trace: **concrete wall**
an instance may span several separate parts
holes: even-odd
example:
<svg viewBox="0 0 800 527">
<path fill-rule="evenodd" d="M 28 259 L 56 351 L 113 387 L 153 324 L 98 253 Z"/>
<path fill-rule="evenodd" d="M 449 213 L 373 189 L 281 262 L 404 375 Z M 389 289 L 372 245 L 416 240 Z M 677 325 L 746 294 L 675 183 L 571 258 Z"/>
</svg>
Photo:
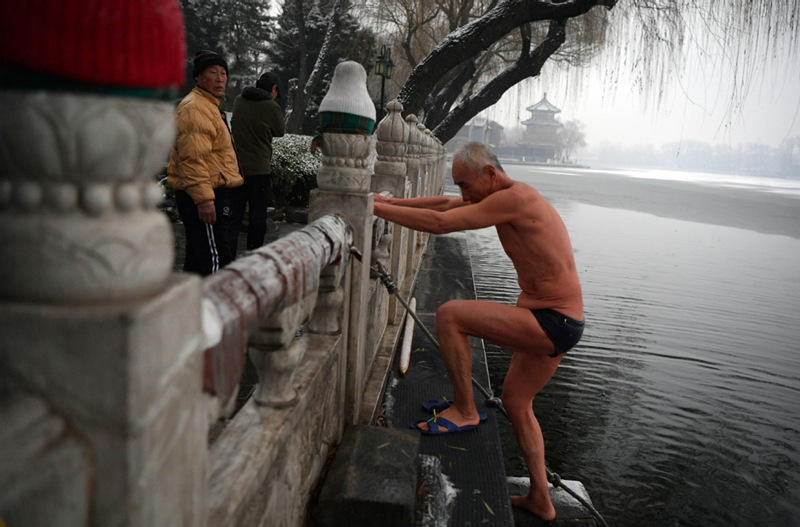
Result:
<svg viewBox="0 0 800 527">
<path fill-rule="evenodd" d="M 388 104 L 388 114 L 378 126 L 374 175 L 365 167 L 373 136 L 324 134 L 322 146 L 324 155 L 307 227 L 247 255 L 206 279 L 171 272 L 174 244 L 166 217 L 156 209 L 161 197 L 153 180 L 174 139 L 174 109 L 170 103 L 95 95 L 0 91 L 0 302 L 0 517 L 8 526 L 303 525 L 307 503 L 329 452 L 339 441 L 346 425 L 370 421 L 380 403 L 383 380 L 398 338 L 402 311 L 371 272 L 378 261 L 390 271 L 404 294 L 410 290 L 426 239 L 372 216 L 372 191 L 405 197 L 440 193 L 445 167 L 443 146 L 395 101 Z M 260 376 L 254 395 L 232 419 L 230 414 L 247 353 Z"/>
</svg>

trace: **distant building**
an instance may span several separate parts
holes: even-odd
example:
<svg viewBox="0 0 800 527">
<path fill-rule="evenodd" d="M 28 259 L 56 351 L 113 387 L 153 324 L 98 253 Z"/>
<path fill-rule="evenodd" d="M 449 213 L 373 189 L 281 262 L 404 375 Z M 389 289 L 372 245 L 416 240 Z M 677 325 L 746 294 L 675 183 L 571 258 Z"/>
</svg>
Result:
<svg viewBox="0 0 800 527">
<path fill-rule="evenodd" d="M 494 151 L 503 142 L 504 136 L 504 127 L 495 121 L 480 117 L 475 117 L 463 126 L 454 137 L 447 142 L 446 147 L 449 152 L 455 152 L 462 145 L 468 142 L 478 142 L 484 144 Z"/>
<path fill-rule="evenodd" d="M 548 101 L 545 93 L 542 99 L 535 104 L 525 109 L 532 114 L 529 118 L 521 123 L 526 127 L 523 136 L 523 140 L 518 151 L 529 160 L 543 162 L 547 162 L 557 159 L 560 148 L 558 144 L 558 129 L 563 126 L 555 117 L 561 110 Z"/>
</svg>

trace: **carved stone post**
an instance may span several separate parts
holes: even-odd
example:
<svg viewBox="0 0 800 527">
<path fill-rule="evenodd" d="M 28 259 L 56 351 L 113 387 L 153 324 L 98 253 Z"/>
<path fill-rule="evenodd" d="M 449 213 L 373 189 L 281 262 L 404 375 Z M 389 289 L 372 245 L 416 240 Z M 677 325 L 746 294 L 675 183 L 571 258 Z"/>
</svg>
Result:
<svg viewBox="0 0 800 527">
<path fill-rule="evenodd" d="M 350 262 L 349 252 L 345 247 L 338 262 L 325 267 L 321 273 L 317 301 L 313 315 L 308 325 L 309 331 L 316 334 L 333 336 L 342 334 L 344 329 L 345 309 L 345 281 L 346 269 Z M 350 239 L 346 243 L 351 243 Z"/>
<path fill-rule="evenodd" d="M 420 140 L 420 172 L 421 188 L 420 195 L 429 196 L 431 195 L 430 188 L 430 158 L 428 137 L 427 133 L 427 129 L 422 123 L 418 124 L 418 129 Z"/>
<path fill-rule="evenodd" d="M 163 168 L 175 136 L 175 105 L 162 97 L 184 83 L 185 53 L 183 20 L 177 0 L 128 0 L 124 2 L 44 2 L 17 2 L 5 5 L 7 19 L 22 22 L 4 26 L 0 71 L 0 355 L 0 421 L 6 440 L 0 441 L 0 517 L 9 525 L 150 527 L 158 525 L 203 526 L 208 426 L 202 391 L 201 280 L 172 274 L 174 242 L 170 223 L 156 207 L 163 197 L 154 177 Z"/>
<path fill-rule="evenodd" d="M 156 209 L 162 195 L 153 177 L 162 168 L 174 138 L 174 106 L 169 102 L 66 92 L 0 91 L 0 308 L 0 383 L 15 391 L 35 394 L 68 423 L 69 435 L 76 435 L 86 446 L 91 464 L 88 504 L 92 525 L 148 526 L 157 525 L 202 525 L 207 423 L 202 404 L 200 337 L 200 279 L 171 275 L 174 241 L 167 217 Z M 48 505 L 35 499 L 20 506 L 44 508 Z M 1 452 L 2 457 L 16 456 L 18 452 Z M 40 497 L 52 491 L 43 488 Z"/>
<path fill-rule="evenodd" d="M 348 313 L 346 336 L 347 351 L 346 422 L 354 424 L 359 413 L 365 377 L 369 373 L 364 341 L 370 316 L 366 311 L 370 278 L 369 266 L 371 255 L 373 197 L 370 191 L 370 176 L 367 166 L 372 137 L 368 135 L 355 134 L 324 133 L 321 145 L 323 155 L 322 164 L 317 175 L 318 189 L 312 191 L 310 200 L 309 221 L 313 221 L 327 214 L 336 214 L 344 218 L 353 231 L 353 245 L 360 253 L 360 259 L 352 259 Z"/>
<path fill-rule="evenodd" d="M 420 148 L 420 139 L 417 126 L 418 122 L 416 115 L 410 114 L 405 118 L 409 129 L 408 144 L 406 159 L 407 175 L 410 186 L 409 197 L 420 197 Z M 416 255 L 418 232 L 414 230 L 409 230 L 408 234 L 406 264 L 408 269 L 414 266 Z"/>
<path fill-rule="evenodd" d="M 411 184 L 407 177 L 407 168 L 405 162 L 410 128 L 403 119 L 401 115 L 403 107 L 398 101 L 394 100 L 387 104 L 387 115 L 378 127 L 376 134 L 378 138 L 377 149 L 378 156 L 372 183 L 372 190 L 377 193 L 388 191 L 394 197 L 403 199 L 411 196 Z M 394 224 L 391 244 L 389 269 L 399 287 L 403 287 L 407 266 L 408 229 Z M 392 297 L 389 306 L 388 317 L 392 324 L 397 324 L 404 313 L 396 298 Z"/>
<path fill-rule="evenodd" d="M 436 166 L 435 177 L 436 183 L 435 190 L 435 194 L 441 194 L 446 176 L 447 167 L 446 164 L 446 150 L 444 146 L 438 138 L 434 136 L 434 140 L 436 152 Z"/>
<path fill-rule="evenodd" d="M 3 91 L 0 107 L 3 113 L 0 204 L 3 220 L 0 224 L 0 298 L 64 303 L 120 300 L 148 295 L 162 289 L 171 271 L 174 249 L 172 233 L 166 217 L 155 209 L 161 200 L 161 192 L 153 177 L 162 166 L 174 135 L 174 116 L 169 104 L 99 96 Z"/>
<path fill-rule="evenodd" d="M 425 128 L 424 131 L 423 141 L 426 170 L 425 175 L 425 190 L 427 196 L 438 194 L 434 182 L 435 177 L 436 157 L 432 133 L 429 129 Z"/>
<path fill-rule="evenodd" d="M 422 123 L 417 123 L 417 133 L 419 144 L 419 165 L 418 190 L 417 195 L 422 196 L 431 196 L 431 169 L 432 171 L 428 130 Z M 423 251 L 429 237 L 429 233 L 419 232 L 417 236 L 415 252 L 419 254 Z"/>
<path fill-rule="evenodd" d="M 296 396 L 293 381 L 295 370 L 305 354 L 307 339 L 302 339 L 302 325 L 308 320 L 317 299 L 315 294 L 268 317 L 250 339 L 248 345 L 248 353 L 258 373 L 259 382 L 253 396 L 255 401 L 260 404 L 275 407 L 284 407 L 293 403 Z"/>
<path fill-rule="evenodd" d="M 433 160 L 432 163 L 433 167 L 432 174 L 432 192 L 435 196 L 441 193 L 440 179 L 441 169 L 441 149 L 440 151 L 441 144 L 431 131 L 430 139 L 431 137 L 431 144 Z"/>
</svg>

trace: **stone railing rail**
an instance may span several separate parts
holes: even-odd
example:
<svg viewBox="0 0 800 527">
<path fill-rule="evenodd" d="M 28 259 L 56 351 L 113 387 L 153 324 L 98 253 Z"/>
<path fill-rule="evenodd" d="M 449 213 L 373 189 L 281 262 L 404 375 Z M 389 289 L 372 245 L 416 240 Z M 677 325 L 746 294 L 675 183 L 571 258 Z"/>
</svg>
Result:
<svg viewBox="0 0 800 527">
<path fill-rule="evenodd" d="M 169 224 L 156 207 L 160 198 L 151 180 L 172 141 L 174 109 L 169 103 L 80 94 L 0 92 L 0 260 L 0 425 L 0 518 L 8 525 L 215 525 L 303 525 L 310 496 L 329 453 L 338 443 L 346 425 L 372 422 L 380 405 L 383 383 L 397 342 L 403 313 L 369 270 L 379 260 L 407 295 L 413 283 L 426 238 L 372 216 L 372 191 L 398 197 L 439 194 L 445 177 L 444 147 L 394 100 L 378 127 L 374 175 L 367 162 L 374 137 L 325 133 L 317 189 L 311 195 L 308 226 L 250 253 L 208 278 L 171 273 L 173 250 Z M 253 395 L 235 415 L 230 414 L 247 355 L 260 378 Z"/>
</svg>

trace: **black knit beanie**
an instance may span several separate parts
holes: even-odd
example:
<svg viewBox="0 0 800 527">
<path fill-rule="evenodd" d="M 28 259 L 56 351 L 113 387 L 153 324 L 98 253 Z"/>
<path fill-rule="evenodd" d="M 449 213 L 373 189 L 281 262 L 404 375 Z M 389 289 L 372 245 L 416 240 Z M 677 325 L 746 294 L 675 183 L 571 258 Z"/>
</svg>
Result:
<svg viewBox="0 0 800 527">
<path fill-rule="evenodd" d="M 228 74 L 228 65 L 224 58 L 220 55 L 212 51 L 207 50 L 203 50 L 196 53 L 193 63 L 193 78 L 199 76 L 208 67 L 214 65 L 222 66 Z"/>
</svg>

